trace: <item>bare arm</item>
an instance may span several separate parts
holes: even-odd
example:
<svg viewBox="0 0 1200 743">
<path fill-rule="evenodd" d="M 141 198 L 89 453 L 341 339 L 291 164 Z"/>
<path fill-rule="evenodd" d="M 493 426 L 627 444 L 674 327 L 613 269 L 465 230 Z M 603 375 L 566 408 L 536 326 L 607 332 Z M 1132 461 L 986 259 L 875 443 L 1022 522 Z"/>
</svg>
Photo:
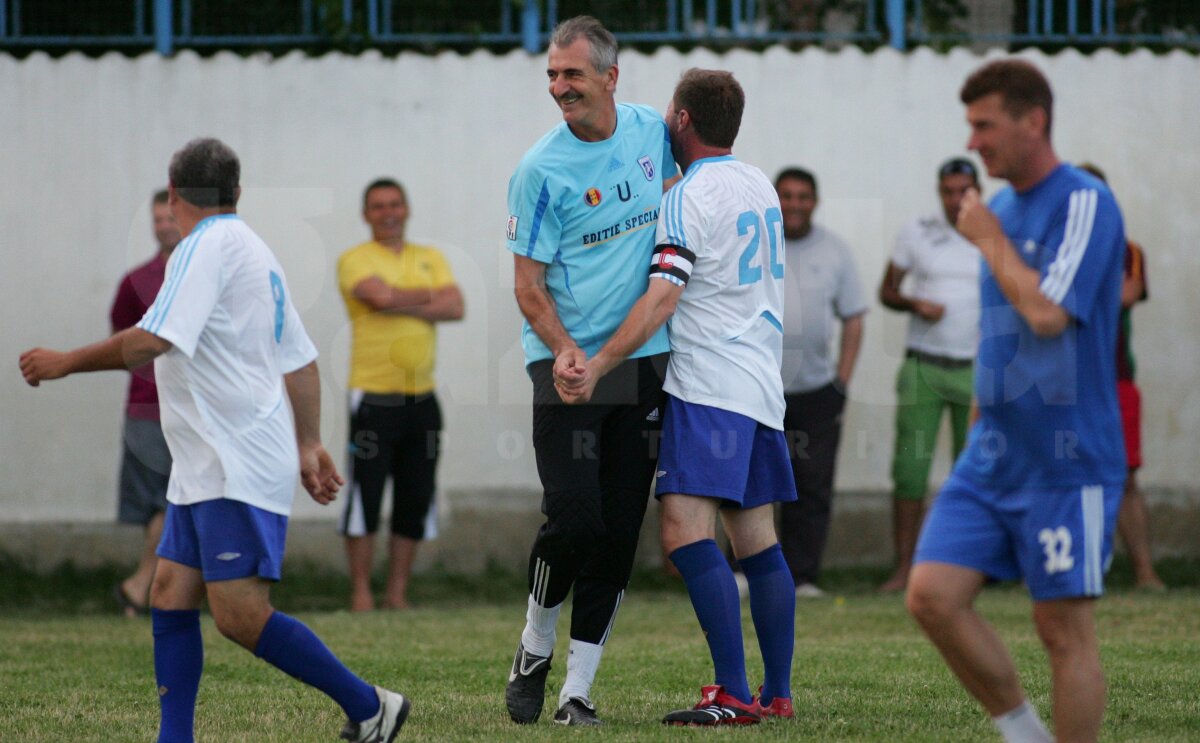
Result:
<svg viewBox="0 0 1200 743">
<path fill-rule="evenodd" d="M 302 485 L 315 501 L 324 505 L 334 500 L 339 489 L 344 482 L 323 445 L 320 436 L 320 384 L 318 367 L 314 361 L 297 370 L 284 375 L 284 381 L 293 412 L 299 453 Z"/>
<path fill-rule="evenodd" d="M 1145 282 L 1142 276 L 1138 275 L 1126 275 L 1123 279 L 1121 291 L 1121 307 L 1125 309 L 1129 308 L 1141 300 L 1145 292 Z"/>
<path fill-rule="evenodd" d="M 885 306 L 896 311 L 911 312 L 930 322 L 935 322 L 943 316 L 945 310 L 944 305 L 903 295 L 900 290 L 902 280 L 907 274 L 907 270 L 897 267 L 894 263 L 889 261 L 879 288 L 879 300 Z"/>
<path fill-rule="evenodd" d="M 602 376 L 625 360 L 629 355 L 645 344 L 674 313 L 679 299 L 685 287 L 663 279 L 651 279 L 644 295 L 635 302 L 628 315 L 614 334 L 597 353 L 589 366 L 597 372 L 597 376 Z"/>
<path fill-rule="evenodd" d="M 568 403 L 588 402 L 599 379 L 625 360 L 629 355 L 645 344 L 671 316 L 685 287 L 663 279 L 652 278 L 645 293 L 635 303 L 624 321 L 613 335 L 589 362 L 583 365 L 555 364 L 555 381 L 561 398 Z"/>
<path fill-rule="evenodd" d="M 514 290 L 519 309 L 534 331 L 556 358 L 566 351 L 579 351 L 578 346 L 562 324 L 557 312 L 556 305 L 545 284 L 546 264 L 521 255 L 514 255 L 515 263 L 515 271 Z"/>
<path fill-rule="evenodd" d="M 371 276 L 359 282 L 353 289 L 354 296 L 375 311 L 408 315 L 432 322 L 461 320 L 464 314 L 464 304 L 461 292 L 457 285 L 450 285 L 433 289 L 402 289 L 392 286 L 377 276 Z"/>
<path fill-rule="evenodd" d="M 1039 272 L 1025 264 L 1005 234 L 996 216 L 981 202 L 978 192 L 971 190 L 964 198 L 958 220 L 958 230 L 978 247 L 1004 296 L 1038 337 L 1056 337 L 1064 331 L 1070 320 L 1069 314 L 1040 291 L 1041 278 Z"/>
<path fill-rule="evenodd" d="M 847 388 L 852 377 L 861 346 L 864 325 L 862 313 L 843 320 L 837 369 L 837 375 L 844 391 Z"/>
<path fill-rule="evenodd" d="M 37 387 L 41 381 L 57 379 L 76 373 L 135 368 L 150 362 L 173 347 L 170 342 L 136 327 L 132 327 L 121 331 L 99 342 L 66 352 L 60 352 L 42 348 L 31 349 L 20 356 L 20 367 L 27 384 Z"/>
</svg>

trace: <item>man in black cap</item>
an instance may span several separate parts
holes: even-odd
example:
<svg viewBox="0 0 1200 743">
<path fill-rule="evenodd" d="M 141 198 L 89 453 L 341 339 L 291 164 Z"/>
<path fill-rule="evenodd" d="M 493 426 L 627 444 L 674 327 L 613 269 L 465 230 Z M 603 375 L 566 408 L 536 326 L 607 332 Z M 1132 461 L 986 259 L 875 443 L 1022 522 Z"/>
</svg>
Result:
<svg viewBox="0 0 1200 743">
<path fill-rule="evenodd" d="M 911 313 L 907 331 L 905 356 L 897 380 L 896 438 L 892 468 L 893 490 L 893 529 L 896 563 L 894 573 L 879 589 L 887 593 L 904 591 L 923 514 L 930 467 L 943 412 L 948 412 L 951 423 L 953 457 L 957 457 L 965 443 L 973 384 L 973 364 L 979 336 L 979 251 L 954 228 L 962 200 L 968 190 L 980 188 L 975 165 L 963 158 L 953 158 L 942 164 L 937 173 L 942 212 L 914 219 L 900 231 L 878 292 L 881 303 L 893 310 Z"/>
</svg>

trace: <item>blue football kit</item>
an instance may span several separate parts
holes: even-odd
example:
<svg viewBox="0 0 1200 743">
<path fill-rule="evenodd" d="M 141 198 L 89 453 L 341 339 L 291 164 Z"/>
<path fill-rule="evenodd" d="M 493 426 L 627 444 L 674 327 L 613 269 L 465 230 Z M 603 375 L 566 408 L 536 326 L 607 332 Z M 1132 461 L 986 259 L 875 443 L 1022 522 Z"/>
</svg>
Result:
<svg viewBox="0 0 1200 743">
<path fill-rule="evenodd" d="M 617 104 L 617 131 L 607 140 L 586 143 L 573 135 L 565 121 L 554 128 L 529 150 L 509 181 L 507 246 L 512 252 L 546 264 L 546 284 L 565 330 L 591 358 L 614 333 L 647 286 L 646 268 L 653 252 L 663 180 L 676 174 L 666 126 L 660 114 L 645 105 Z M 526 364 L 554 357 L 551 352 L 526 321 L 521 332 Z M 664 327 L 630 357 L 634 358 L 667 352 L 669 347 Z"/>
<path fill-rule="evenodd" d="M 1116 394 L 1115 349 L 1125 242 L 1123 221 L 1115 200 L 1103 182 L 1064 163 L 1024 193 L 1006 187 L 989 202 L 1022 262 L 1040 272 L 1039 292 L 1067 312 L 1071 319 L 1061 335 L 1039 338 L 1003 294 L 986 261 L 981 270 L 981 336 L 975 371 L 975 390 L 980 416 L 922 531 L 916 559 L 964 565 L 1001 580 L 1023 577 L 1037 600 L 1098 595 L 1103 591 L 1102 574 L 1111 556 L 1112 532 L 1127 471 Z"/>
</svg>

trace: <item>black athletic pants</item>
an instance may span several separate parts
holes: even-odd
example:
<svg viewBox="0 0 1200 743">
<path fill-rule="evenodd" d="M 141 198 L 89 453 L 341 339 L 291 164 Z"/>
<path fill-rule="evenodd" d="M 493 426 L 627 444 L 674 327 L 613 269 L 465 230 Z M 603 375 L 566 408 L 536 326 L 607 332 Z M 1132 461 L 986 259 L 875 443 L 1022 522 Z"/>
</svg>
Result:
<svg viewBox="0 0 1200 743">
<path fill-rule="evenodd" d="M 798 501 L 781 503 L 780 522 L 780 540 L 786 561 L 796 584 L 815 582 L 818 576 L 829 528 L 835 466 L 840 437 L 845 396 L 833 383 L 813 391 L 785 395 L 786 407 L 784 423 L 798 496 Z"/>
<path fill-rule="evenodd" d="M 533 545 L 529 567 L 529 591 L 544 608 L 561 604 L 574 586 L 570 638 L 594 644 L 603 644 L 630 575 L 656 463 L 664 398 L 662 389 L 668 354 L 625 361 L 600 380 L 589 404 L 565 405 L 559 398 L 553 384 L 551 360 L 535 362 L 527 367 L 534 386 L 533 437 L 539 474 L 544 490 L 542 510 L 546 517 Z"/>
</svg>

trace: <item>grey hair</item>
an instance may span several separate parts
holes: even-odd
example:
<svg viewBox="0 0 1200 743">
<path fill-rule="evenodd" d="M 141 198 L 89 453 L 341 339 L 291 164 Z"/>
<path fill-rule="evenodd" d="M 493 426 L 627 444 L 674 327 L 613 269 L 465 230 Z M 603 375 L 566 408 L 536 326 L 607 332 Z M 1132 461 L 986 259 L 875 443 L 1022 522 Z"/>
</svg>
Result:
<svg viewBox="0 0 1200 743">
<path fill-rule="evenodd" d="M 590 43 L 589 60 L 596 72 L 603 73 L 617 64 L 617 41 L 611 32 L 607 30 L 599 20 L 591 16 L 581 15 L 560 22 L 555 28 L 550 38 L 550 44 L 562 48 L 570 45 L 581 35 Z"/>
<path fill-rule="evenodd" d="M 189 142 L 172 156 L 169 167 L 169 179 L 179 197 L 190 204 L 199 208 L 231 207 L 236 205 L 240 180 L 240 163 L 237 156 L 229 146 L 214 138 L 198 138 Z"/>
</svg>

